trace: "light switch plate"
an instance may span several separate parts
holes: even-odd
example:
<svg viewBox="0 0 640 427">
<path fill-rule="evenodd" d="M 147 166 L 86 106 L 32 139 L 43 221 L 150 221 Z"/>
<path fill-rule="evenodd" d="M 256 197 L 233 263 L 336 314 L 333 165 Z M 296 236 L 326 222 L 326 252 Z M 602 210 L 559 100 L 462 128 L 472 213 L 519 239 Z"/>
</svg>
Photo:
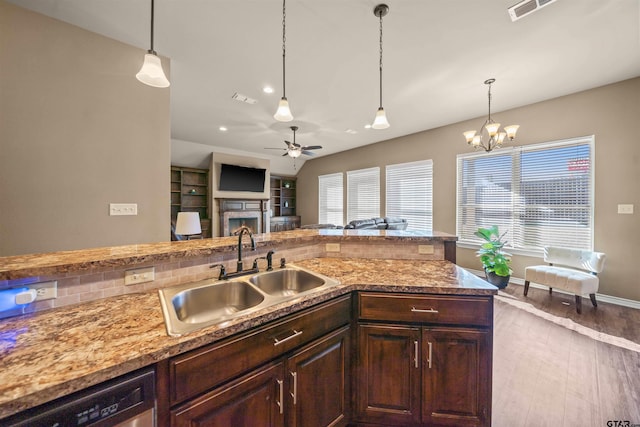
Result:
<svg viewBox="0 0 640 427">
<path fill-rule="evenodd" d="M 111 203 L 109 206 L 109 216 L 132 215 L 137 215 L 137 203 Z"/>
<path fill-rule="evenodd" d="M 632 204 L 618 204 L 618 214 L 633 214 L 634 212 L 634 205 Z"/>
<path fill-rule="evenodd" d="M 35 301 L 39 301 L 53 299 L 57 299 L 57 281 L 50 281 L 46 282 L 43 282 L 31 284 L 27 286 L 30 289 L 36 290 L 37 295 Z"/>
</svg>

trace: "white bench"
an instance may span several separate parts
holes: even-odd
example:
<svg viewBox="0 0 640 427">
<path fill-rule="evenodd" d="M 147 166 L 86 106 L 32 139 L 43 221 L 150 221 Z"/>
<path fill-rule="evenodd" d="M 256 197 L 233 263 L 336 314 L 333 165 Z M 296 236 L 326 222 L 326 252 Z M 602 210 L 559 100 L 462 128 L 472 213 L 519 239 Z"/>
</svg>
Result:
<svg viewBox="0 0 640 427">
<path fill-rule="evenodd" d="M 544 250 L 544 261 L 550 264 L 525 267 L 525 282 L 524 295 L 527 296 L 530 282 L 541 284 L 549 287 L 550 295 L 554 287 L 575 294 L 576 310 L 579 315 L 582 311 L 582 295 L 589 295 L 593 306 L 597 307 L 595 296 L 599 286 L 599 279 L 596 275 L 603 270 L 605 258 L 604 253 L 575 249 L 548 246 Z"/>
</svg>

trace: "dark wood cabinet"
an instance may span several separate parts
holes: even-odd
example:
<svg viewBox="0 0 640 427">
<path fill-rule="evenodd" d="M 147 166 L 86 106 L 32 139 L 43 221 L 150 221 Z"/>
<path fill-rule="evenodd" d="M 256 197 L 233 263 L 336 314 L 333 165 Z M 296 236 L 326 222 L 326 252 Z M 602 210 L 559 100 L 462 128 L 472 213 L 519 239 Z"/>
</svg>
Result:
<svg viewBox="0 0 640 427">
<path fill-rule="evenodd" d="M 168 363 L 159 365 L 163 371 L 159 376 L 159 389 L 167 390 L 168 408 L 162 407 L 160 413 L 170 412 L 171 426 L 311 426 L 346 425 L 350 414 L 350 347 L 351 295 L 345 295 L 286 317 L 281 320 L 170 359 Z"/>
<path fill-rule="evenodd" d="M 209 202 L 210 198 L 209 191 L 209 181 L 208 170 L 171 166 L 171 222 L 175 225 L 178 212 L 198 212 L 201 221 L 202 237 L 206 238 L 211 237 L 210 217 Z M 172 232 L 172 239 L 176 239 L 175 238 Z"/>
<path fill-rule="evenodd" d="M 493 314 L 491 296 L 477 297 L 446 295 L 434 296 L 362 292 L 358 296 L 358 352 L 355 383 L 357 396 L 355 418 L 358 423 L 392 426 L 491 426 L 492 327 Z"/>
<path fill-rule="evenodd" d="M 270 179 L 270 204 L 271 208 L 270 229 L 273 232 L 291 230 L 300 227 L 300 217 L 296 215 L 296 178 L 272 175 Z"/>
<path fill-rule="evenodd" d="M 420 328 L 388 325 L 359 325 L 358 330 L 357 406 L 356 418 L 368 422 L 404 426 L 418 423 L 420 419 L 420 400 L 421 372 L 419 366 L 419 357 Z"/>
<path fill-rule="evenodd" d="M 491 358 L 487 356 L 490 351 L 490 332 L 486 330 L 478 330 L 462 328 L 424 328 L 422 338 L 423 350 L 423 422 L 429 425 L 456 426 L 482 426 L 489 425 L 489 410 L 491 406 Z"/>
<path fill-rule="evenodd" d="M 286 425 L 292 427 L 313 427 L 342 426 L 347 424 L 349 418 L 350 382 L 349 368 L 350 352 L 349 338 L 351 329 L 347 326 L 305 347 L 288 358 L 286 364 L 287 369 L 285 376 L 288 380 L 288 404 L 286 408 Z"/>
<path fill-rule="evenodd" d="M 176 409 L 171 412 L 171 425 L 177 427 L 233 426 L 242 427 L 277 427 L 284 426 L 284 411 L 280 409 L 283 404 L 284 393 L 283 386 L 283 363 L 276 363 L 256 370 L 232 383 L 216 389 Z"/>
</svg>

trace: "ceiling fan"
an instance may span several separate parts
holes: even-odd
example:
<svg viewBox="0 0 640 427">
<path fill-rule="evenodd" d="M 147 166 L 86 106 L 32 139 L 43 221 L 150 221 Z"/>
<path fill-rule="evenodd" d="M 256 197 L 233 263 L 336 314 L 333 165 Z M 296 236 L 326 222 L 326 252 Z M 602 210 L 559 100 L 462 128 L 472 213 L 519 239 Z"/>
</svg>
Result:
<svg viewBox="0 0 640 427">
<path fill-rule="evenodd" d="M 298 157 L 302 154 L 312 156 L 316 154 L 309 150 L 313 150 L 322 149 L 322 146 L 317 145 L 313 146 L 302 146 L 296 143 L 296 132 L 299 128 L 296 126 L 291 126 L 290 128 L 293 132 L 293 143 L 285 140 L 284 142 L 287 146 L 287 148 L 264 148 L 267 149 L 283 150 L 287 151 L 282 155 L 284 156 L 288 155 L 294 159 Z"/>
</svg>

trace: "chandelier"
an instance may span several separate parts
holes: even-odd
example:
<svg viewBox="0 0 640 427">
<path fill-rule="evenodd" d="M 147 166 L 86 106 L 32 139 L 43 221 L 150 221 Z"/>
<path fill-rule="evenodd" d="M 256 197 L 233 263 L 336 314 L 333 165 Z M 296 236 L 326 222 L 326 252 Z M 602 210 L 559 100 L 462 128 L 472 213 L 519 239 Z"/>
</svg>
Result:
<svg viewBox="0 0 640 427">
<path fill-rule="evenodd" d="M 511 141 L 515 138 L 519 125 L 515 125 L 505 126 L 504 131 L 500 131 L 500 123 L 495 122 L 491 116 L 491 85 L 495 82 L 495 78 L 489 78 L 484 83 L 489 86 L 488 93 L 488 117 L 478 134 L 476 130 L 467 131 L 463 133 L 466 139 L 467 143 L 475 149 L 483 148 L 486 152 L 490 152 L 494 149 L 501 147 L 506 137 Z M 485 137 L 484 132 L 486 132 L 487 140 Z"/>
</svg>

